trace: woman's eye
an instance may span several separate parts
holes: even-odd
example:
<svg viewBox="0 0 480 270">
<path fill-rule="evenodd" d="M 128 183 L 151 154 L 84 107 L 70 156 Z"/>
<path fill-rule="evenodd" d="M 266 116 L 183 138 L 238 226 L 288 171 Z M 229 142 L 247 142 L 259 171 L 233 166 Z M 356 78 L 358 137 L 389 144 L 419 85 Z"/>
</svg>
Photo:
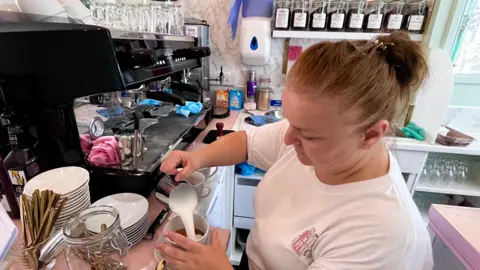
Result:
<svg viewBox="0 0 480 270">
<path fill-rule="evenodd" d="M 311 141 L 315 139 L 313 137 L 303 136 L 304 139 L 308 141 Z"/>
</svg>

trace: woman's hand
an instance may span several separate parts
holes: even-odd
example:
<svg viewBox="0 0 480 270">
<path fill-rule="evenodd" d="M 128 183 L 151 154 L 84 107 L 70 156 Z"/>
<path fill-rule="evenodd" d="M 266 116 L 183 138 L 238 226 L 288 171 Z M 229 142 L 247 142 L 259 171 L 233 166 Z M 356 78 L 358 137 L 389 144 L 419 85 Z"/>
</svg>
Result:
<svg viewBox="0 0 480 270">
<path fill-rule="evenodd" d="M 163 172 L 170 175 L 176 175 L 175 180 L 180 181 L 191 175 L 194 171 L 200 168 L 200 162 L 199 158 L 196 158 L 194 153 L 190 152 L 180 151 L 172 151 L 162 162 L 160 169 Z M 184 168 L 180 171 L 177 171 L 178 166 Z"/>
<path fill-rule="evenodd" d="M 209 246 L 203 245 L 193 241 L 179 234 L 172 232 L 166 232 L 164 235 L 179 246 L 185 250 L 171 246 L 168 244 L 161 244 L 157 246 L 162 256 L 164 257 L 168 264 L 173 266 L 177 270 L 234 270 L 228 259 L 225 248 L 221 244 L 217 230 L 213 230 L 211 237 L 211 245 Z"/>
</svg>

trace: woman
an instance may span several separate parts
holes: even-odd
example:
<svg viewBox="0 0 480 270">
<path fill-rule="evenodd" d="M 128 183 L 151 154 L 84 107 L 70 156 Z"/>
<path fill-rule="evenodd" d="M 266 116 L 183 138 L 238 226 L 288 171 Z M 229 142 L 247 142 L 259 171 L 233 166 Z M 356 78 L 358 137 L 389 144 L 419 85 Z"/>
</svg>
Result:
<svg viewBox="0 0 480 270">
<path fill-rule="evenodd" d="M 176 178 L 180 180 L 198 168 L 236 164 L 245 161 L 268 172 L 257 187 L 254 199 L 255 223 L 247 242 L 248 268 L 281 270 L 302 269 L 345 269 L 349 270 L 396 269 L 432 269 L 432 258 L 429 235 L 407 188 L 397 162 L 381 139 L 387 132 L 399 106 L 405 107 L 413 91 L 419 88 L 427 75 L 427 62 L 420 46 L 403 33 L 394 33 L 388 36 L 379 36 L 375 41 L 360 41 L 322 42 L 311 47 L 302 54 L 290 71 L 283 96 L 283 112 L 286 120 L 250 131 L 234 133 L 196 152 L 174 152 L 162 163 L 161 170 L 169 174 L 176 173 L 176 167 L 180 164 L 185 168 Z M 214 234 L 212 247 L 201 246 L 170 232 L 167 236 L 180 243 L 184 251 L 163 245 L 159 247 L 163 255 L 179 269 L 232 269 L 224 252 L 218 245 Z"/>
</svg>

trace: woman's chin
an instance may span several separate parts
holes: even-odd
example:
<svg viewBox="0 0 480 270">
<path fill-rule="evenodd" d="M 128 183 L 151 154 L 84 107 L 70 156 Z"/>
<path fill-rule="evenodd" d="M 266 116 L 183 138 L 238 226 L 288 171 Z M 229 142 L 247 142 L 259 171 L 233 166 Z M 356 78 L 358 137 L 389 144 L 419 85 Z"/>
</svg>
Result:
<svg viewBox="0 0 480 270">
<path fill-rule="evenodd" d="M 297 158 L 302 164 L 307 166 L 311 166 L 312 164 L 311 160 L 304 154 L 300 152 L 296 152 L 297 156 Z"/>
</svg>

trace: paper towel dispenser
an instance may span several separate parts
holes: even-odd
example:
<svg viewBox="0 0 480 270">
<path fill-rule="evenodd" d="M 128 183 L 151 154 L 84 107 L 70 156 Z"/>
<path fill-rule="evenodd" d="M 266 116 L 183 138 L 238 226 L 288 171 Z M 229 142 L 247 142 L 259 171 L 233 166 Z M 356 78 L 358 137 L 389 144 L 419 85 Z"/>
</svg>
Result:
<svg viewBox="0 0 480 270">
<path fill-rule="evenodd" d="M 242 17 L 240 29 L 240 52 L 243 62 L 247 65 L 268 65 L 270 61 L 271 43 L 271 18 L 259 17 L 248 17 L 243 19 Z"/>
</svg>

